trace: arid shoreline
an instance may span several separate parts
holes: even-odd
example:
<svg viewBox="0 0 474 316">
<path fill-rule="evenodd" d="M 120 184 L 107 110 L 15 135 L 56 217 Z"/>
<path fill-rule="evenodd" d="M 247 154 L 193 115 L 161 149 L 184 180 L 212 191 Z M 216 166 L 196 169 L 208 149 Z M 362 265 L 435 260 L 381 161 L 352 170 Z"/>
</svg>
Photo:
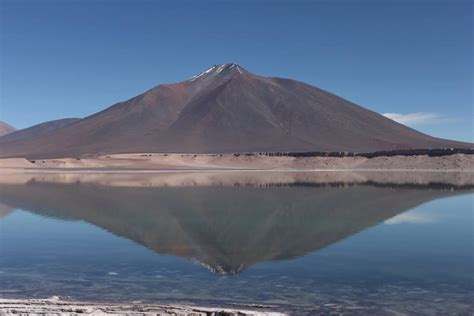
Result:
<svg viewBox="0 0 474 316">
<path fill-rule="evenodd" d="M 34 314 L 49 315 L 53 314 L 57 315 L 84 314 L 103 314 L 126 315 L 134 314 L 145 315 L 170 315 L 185 316 L 189 315 L 198 316 L 216 315 L 237 316 L 280 316 L 287 315 L 286 313 L 270 311 L 268 307 L 262 306 L 251 306 L 243 308 L 225 308 L 205 306 L 200 306 L 176 304 L 161 304 L 131 303 L 100 303 L 94 302 L 64 301 L 59 299 L 59 296 L 46 299 L 0 299 L 0 314 L 4 315 L 17 314 Z"/>
<path fill-rule="evenodd" d="M 309 170 L 399 170 L 474 171 L 474 155 L 464 154 L 456 154 L 438 157 L 431 157 L 427 155 L 401 156 L 381 156 L 372 158 L 360 157 L 316 157 L 264 156 L 253 156 L 226 154 L 165 154 L 137 153 L 135 154 L 120 154 L 100 156 L 94 156 L 79 158 L 67 158 L 32 160 L 21 158 L 0 159 L 0 168 L 1 172 L 20 170 L 26 171 L 31 170 L 37 171 L 46 170 L 175 170 L 282 170 L 286 171 Z"/>
</svg>

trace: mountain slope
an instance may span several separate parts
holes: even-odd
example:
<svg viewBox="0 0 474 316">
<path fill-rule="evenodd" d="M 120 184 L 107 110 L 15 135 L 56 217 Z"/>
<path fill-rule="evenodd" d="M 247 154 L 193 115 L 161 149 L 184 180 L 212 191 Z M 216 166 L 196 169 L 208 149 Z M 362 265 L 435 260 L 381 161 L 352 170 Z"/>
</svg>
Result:
<svg viewBox="0 0 474 316">
<path fill-rule="evenodd" d="M 70 125 L 74 122 L 80 120 L 77 118 L 67 118 L 61 119 L 46 122 L 39 124 L 23 129 L 12 132 L 6 135 L 0 137 L 0 143 L 11 141 L 24 140 L 24 139 L 35 138 L 41 136 L 46 135 L 57 129 Z"/>
<path fill-rule="evenodd" d="M 16 129 L 10 125 L 2 121 L 0 121 L 0 137 L 4 135 L 6 135 L 15 131 L 16 131 Z"/>
<path fill-rule="evenodd" d="M 416 131 L 323 90 L 294 80 L 256 76 L 234 63 L 214 66 L 189 80 L 175 84 L 161 85 L 127 101 L 118 103 L 102 111 L 49 134 L 29 139 L 0 144 L 0 156 L 53 157 L 103 153 L 146 152 L 179 152 L 202 153 L 268 151 L 369 151 L 416 148 L 472 147 L 472 144 L 434 138 Z"/>
</svg>

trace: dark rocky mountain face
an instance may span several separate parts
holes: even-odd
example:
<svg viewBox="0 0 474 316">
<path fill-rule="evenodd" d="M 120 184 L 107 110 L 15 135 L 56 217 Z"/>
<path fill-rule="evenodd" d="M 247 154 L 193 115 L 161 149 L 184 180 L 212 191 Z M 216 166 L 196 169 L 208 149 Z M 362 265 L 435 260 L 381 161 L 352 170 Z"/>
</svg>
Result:
<svg viewBox="0 0 474 316">
<path fill-rule="evenodd" d="M 53 132 L 33 138 L 0 144 L 0 156 L 55 157 L 102 153 L 153 152 L 177 152 L 200 153 L 268 151 L 370 151 L 419 148 L 472 147 L 472 144 L 434 138 L 402 125 L 323 90 L 294 80 L 262 77 L 252 74 L 236 64 L 225 64 L 214 66 L 189 80 L 178 83 L 161 85 L 127 101 L 118 103 L 100 112 Z"/>
<path fill-rule="evenodd" d="M 12 133 L 12 132 L 16 131 L 16 129 L 10 125 L 2 121 L 0 121 L 0 137 L 4 135 L 6 135 Z"/>
<path fill-rule="evenodd" d="M 0 143 L 12 141 L 25 140 L 31 138 L 35 138 L 46 135 L 56 130 L 69 125 L 74 122 L 79 120 L 79 118 L 65 118 L 67 119 L 62 119 L 51 121 L 46 122 L 32 126 L 28 128 L 17 130 L 6 135 L 0 137 Z"/>
</svg>

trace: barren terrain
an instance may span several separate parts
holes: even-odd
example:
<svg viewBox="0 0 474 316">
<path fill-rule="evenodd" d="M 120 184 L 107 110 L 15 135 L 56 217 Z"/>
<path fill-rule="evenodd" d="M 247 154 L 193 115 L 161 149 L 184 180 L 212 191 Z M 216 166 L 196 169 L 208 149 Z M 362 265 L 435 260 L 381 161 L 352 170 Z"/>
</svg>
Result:
<svg viewBox="0 0 474 316">
<path fill-rule="evenodd" d="M 0 314 L 4 315 L 13 314 L 44 315 L 92 314 L 97 315 L 102 314 L 125 315 L 163 315 L 186 316 L 190 315 L 195 316 L 217 315 L 238 316 L 274 316 L 287 315 L 283 313 L 267 311 L 264 307 L 258 311 L 255 309 L 246 309 L 205 307 L 180 305 L 150 304 L 142 304 L 138 302 L 135 304 L 122 304 L 100 303 L 62 301 L 57 297 L 53 297 L 48 299 L 30 299 L 26 300 L 0 299 Z"/>
<path fill-rule="evenodd" d="M 0 159 L 0 172 L 16 171 L 65 169 L 72 170 L 106 169 L 129 170 L 425 170 L 448 171 L 474 171 L 474 155 L 457 154 L 439 157 L 430 157 L 426 155 L 379 157 L 372 158 L 358 157 L 290 157 L 286 156 L 280 157 L 275 156 L 220 154 L 160 154 L 139 153 L 135 154 L 121 154 L 98 156 L 93 156 L 82 158 L 69 158 L 30 160 L 23 158 Z"/>
</svg>

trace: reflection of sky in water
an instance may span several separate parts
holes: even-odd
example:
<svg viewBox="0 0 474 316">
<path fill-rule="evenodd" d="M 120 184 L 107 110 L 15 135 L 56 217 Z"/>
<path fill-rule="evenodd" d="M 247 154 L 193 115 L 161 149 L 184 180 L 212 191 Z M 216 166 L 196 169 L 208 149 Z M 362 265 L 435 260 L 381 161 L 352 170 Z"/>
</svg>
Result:
<svg viewBox="0 0 474 316">
<path fill-rule="evenodd" d="M 213 274 L 191 260 L 168 255 L 160 255 L 128 239 L 119 237 L 95 226 L 81 221 L 67 221 L 42 217 L 19 209 L 0 220 L 0 282 L 3 296 L 30 296 L 69 295 L 77 299 L 110 299 L 124 297 L 128 299 L 176 299 L 215 300 L 305 305 L 321 302 L 343 304 L 382 304 L 399 306 L 410 303 L 403 295 L 409 294 L 420 302 L 455 302 L 460 310 L 467 311 L 473 292 L 473 195 L 469 194 L 431 201 L 325 247 L 300 257 L 256 263 L 237 276 L 221 276 Z"/>
<path fill-rule="evenodd" d="M 384 224 L 378 225 L 331 246 L 325 250 L 332 255 L 339 254 L 350 254 L 353 261 L 356 257 L 367 257 L 371 259 L 361 259 L 377 271 L 387 267 L 399 270 L 407 270 L 401 273 L 423 274 L 429 271 L 434 273 L 449 269 L 449 273 L 457 273 L 456 268 L 468 272 L 472 268 L 473 248 L 473 195 L 447 198 L 430 202 L 385 221 Z M 384 266 L 379 266 L 374 262 L 381 262 Z"/>
</svg>

